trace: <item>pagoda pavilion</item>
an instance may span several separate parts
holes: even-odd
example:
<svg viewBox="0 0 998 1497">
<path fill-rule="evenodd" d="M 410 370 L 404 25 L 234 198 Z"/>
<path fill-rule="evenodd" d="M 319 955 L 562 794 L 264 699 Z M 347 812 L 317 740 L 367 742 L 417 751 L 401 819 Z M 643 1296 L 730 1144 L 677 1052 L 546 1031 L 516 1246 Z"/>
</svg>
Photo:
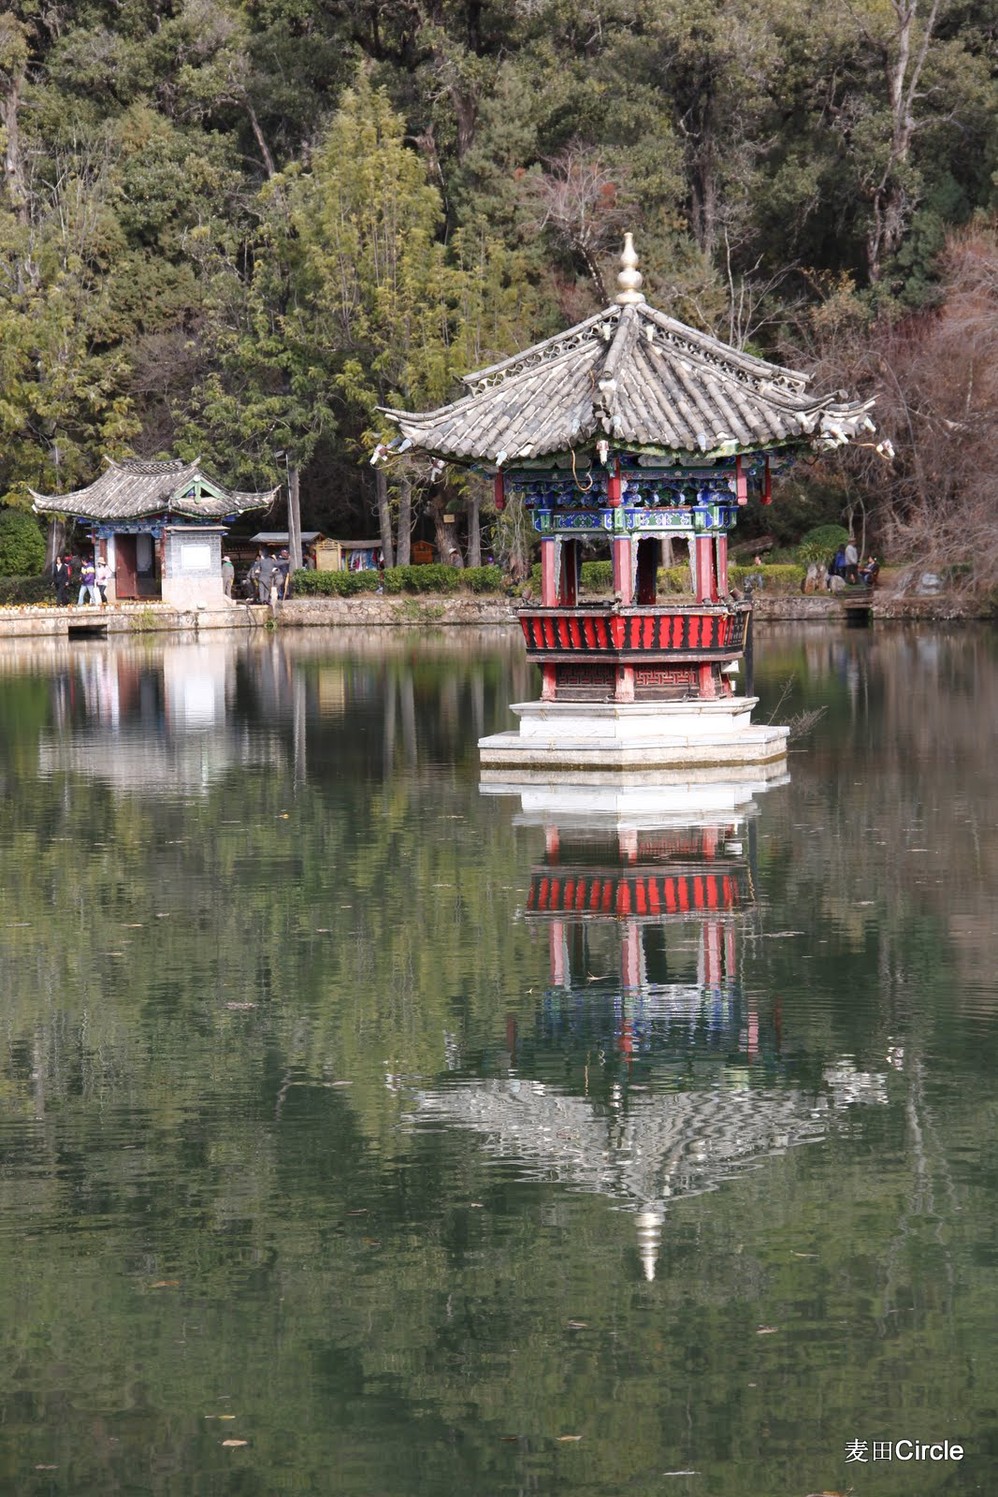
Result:
<svg viewBox="0 0 998 1497">
<path fill-rule="evenodd" d="M 200 462 L 131 460 L 116 462 L 106 458 L 106 470 L 87 488 L 62 495 L 47 496 L 32 492 L 34 510 L 40 514 L 70 516 L 89 530 L 95 555 L 106 559 L 113 577 L 111 596 L 118 601 L 161 600 L 177 607 L 229 606 L 223 593 L 221 573 L 221 543 L 230 523 L 243 514 L 271 507 L 280 490 L 256 493 L 229 491 L 202 470 Z"/>
<path fill-rule="evenodd" d="M 773 475 L 796 459 L 865 437 L 874 430 L 867 402 L 808 392 L 808 377 L 738 351 L 659 312 L 645 301 L 631 236 L 627 234 L 615 303 L 563 333 L 464 379 L 468 394 L 428 414 L 386 410 L 402 435 L 391 445 L 476 469 L 493 477 L 497 510 L 518 494 L 541 538 L 541 603 L 519 610 L 527 651 L 542 669 L 541 700 L 513 705 L 520 730 L 480 740 L 482 768 L 503 771 L 705 768 L 772 765 L 781 772 L 788 730 L 750 724 L 755 698 L 735 695 L 732 679 L 746 646 L 751 607 L 733 597 L 728 581 L 727 537 L 750 494 L 770 503 Z M 665 543 L 683 541 L 690 561 L 692 600 L 658 598 L 657 581 Z M 613 598 L 583 602 L 580 587 L 583 545 L 610 544 Z"/>
</svg>

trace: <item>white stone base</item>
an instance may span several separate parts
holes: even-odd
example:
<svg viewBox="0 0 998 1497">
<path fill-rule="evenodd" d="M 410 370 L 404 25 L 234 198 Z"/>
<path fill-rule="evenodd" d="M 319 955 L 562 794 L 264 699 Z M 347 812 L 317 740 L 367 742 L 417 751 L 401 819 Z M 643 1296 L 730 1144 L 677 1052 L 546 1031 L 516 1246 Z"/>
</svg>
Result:
<svg viewBox="0 0 998 1497">
<path fill-rule="evenodd" d="M 784 726 L 753 726 L 750 719 L 757 697 L 729 697 L 714 701 L 613 703 L 538 702 L 514 704 L 511 709 L 520 719 L 520 731 L 497 734 L 479 740 L 482 770 L 650 771 L 724 768 L 724 779 L 733 767 L 775 764 L 785 771 L 788 729 Z"/>
</svg>

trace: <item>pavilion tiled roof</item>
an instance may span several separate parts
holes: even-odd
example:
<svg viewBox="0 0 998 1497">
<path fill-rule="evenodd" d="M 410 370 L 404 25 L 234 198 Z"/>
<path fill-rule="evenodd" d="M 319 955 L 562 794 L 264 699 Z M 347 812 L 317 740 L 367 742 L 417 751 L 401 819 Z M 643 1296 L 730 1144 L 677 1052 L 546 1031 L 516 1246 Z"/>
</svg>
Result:
<svg viewBox="0 0 998 1497">
<path fill-rule="evenodd" d="M 636 257 L 627 235 L 621 295 L 609 307 L 555 337 L 463 379 L 470 393 L 453 403 L 427 413 L 384 410 L 414 447 L 442 459 L 497 466 L 575 450 L 605 438 L 612 447 L 641 451 L 724 456 L 780 447 L 834 448 L 875 430 L 868 413 L 873 403 L 850 399 L 842 390 L 822 397 L 808 391 L 809 376 L 748 355 L 681 323 L 648 305 L 637 289 Z"/>
<path fill-rule="evenodd" d="M 130 459 L 117 462 L 108 459 L 105 471 L 88 487 L 62 495 L 43 495 L 31 491 L 36 512 L 59 513 L 99 522 L 132 520 L 162 514 L 184 519 L 222 520 L 227 517 L 267 507 L 276 499 L 278 489 L 257 493 L 228 490 L 204 472 L 199 461 Z"/>
</svg>

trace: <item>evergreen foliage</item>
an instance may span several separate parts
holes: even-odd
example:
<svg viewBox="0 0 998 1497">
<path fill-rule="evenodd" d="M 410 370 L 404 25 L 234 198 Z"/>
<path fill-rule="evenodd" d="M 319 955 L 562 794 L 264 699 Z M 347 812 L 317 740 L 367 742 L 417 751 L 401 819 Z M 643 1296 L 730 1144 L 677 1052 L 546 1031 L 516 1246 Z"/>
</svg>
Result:
<svg viewBox="0 0 998 1497">
<path fill-rule="evenodd" d="M 38 524 L 33 516 L 16 508 L 0 509 L 0 577 L 29 577 L 41 572 L 45 564 L 45 541 Z"/>
<path fill-rule="evenodd" d="M 849 455 L 783 482 L 789 508 L 759 518 L 784 545 L 861 507 L 874 529 L 917 547 L 907 516 L 914 487 L 933 466 L 922 451 L 952 420 L 957 396 L 930 390 L 911 348 L 932 346 L 939 311 L 967 294 L 953 268 L 963 225 L 994 253 L 998 139 L 992 13 L 983 0 L 861 0 L 793 6 L 782 0 L 657 0 L 636 12 L 609 0 L 584 12 L 558 1 L 328 7 L 313 0 L 135 0 L 48 7 L 14 0 L 0 20 L 0 491 L 26 501 L 26 487 L 61 493 L 94 479 L 104 455 L 206 454 L 231 482 L 257 488 L 299 471 L 306 523 L 360 534 L 377 513 L 386 547 L 405 561 L 414 515 L 426 505 L 442 542 L 444 509 L 465 509 L 473 492 L 413 465 L 371 472 L 366 455 L 385 432 L 378 404 L 429 405 L 456 395 L 455 375 L 503 356 L 594 310 L 611 290 L 622 228 L 635 230 L 649 295 L 668 311 L 729 341 L 881 397 L 902 462 L 895 471 Z M 960 506 L 968 486 L 959 464 L 941 502 Z M 893 431 L 893 408 L 920 414 Z"/>
</svg>

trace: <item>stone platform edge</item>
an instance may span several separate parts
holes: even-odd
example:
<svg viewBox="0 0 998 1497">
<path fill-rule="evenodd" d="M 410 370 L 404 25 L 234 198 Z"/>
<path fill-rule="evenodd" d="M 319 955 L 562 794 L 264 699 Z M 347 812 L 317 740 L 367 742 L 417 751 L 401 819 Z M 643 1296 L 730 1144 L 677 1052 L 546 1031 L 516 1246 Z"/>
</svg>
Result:
<svg viewBox="0 0 998 1497">
<path fill-rule="evenodd" d="M 291 600 L 274 608 L 237 602 L 221 608 L 180 610 L 158 602 L 110 604 L 105 608 L 45 605 L 0 605 L 0 637 L 64 636 L 83 627 L 103 628 L 107 634 L 198 631 L 207 629 L 302 628 L 340 626 L 369 627 L 435 627 L 516 625 L 518 601 L 495 597 L 452 595 L 384 596 L 363 594 L 347 598 L 315 598 Z M 985 604 L 951 597 L 908 598 L 878 593 L 870 604 L 874 620 L 968 621 L 993 617 Z M 837 599 L 788 596 L 755 599 L 755 621 L 844 622 L 844 611 Z"/>
</svg>

